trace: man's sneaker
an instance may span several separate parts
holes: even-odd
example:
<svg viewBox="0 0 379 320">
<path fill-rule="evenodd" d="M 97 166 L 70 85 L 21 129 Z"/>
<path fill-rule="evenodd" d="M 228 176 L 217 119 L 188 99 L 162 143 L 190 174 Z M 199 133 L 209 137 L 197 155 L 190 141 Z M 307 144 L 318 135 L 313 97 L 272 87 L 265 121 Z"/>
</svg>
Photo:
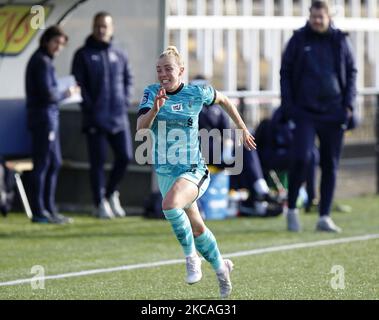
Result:
<svg viewBox="0 0 379 320">
<path fill-rule="evenodd" d="M 47 223 L 58 224 L 62 224 L 62 222 L 52 217 L 48 211 L 44 210 L 44 211 L 38 214 L 33 214 L 33 216 L 31 220 L 34 223 L 42 223 L 46 224 Z"/>
<path fill-rule="evenodd" d="M 57 221 L 59 221 L 63 223 L 64 224 L 68 224 L 73 223 L 73 219 L 69 217 L 67 217 L 59 213 L 55 212 L 56 213 L 50 213 L 50 216 Z"/>
<path fill-rule="evenodd" d="M 227 259 L 226 259 L 222 261 L 224 262 L 224 268 L 222 268 L 222 271 L 216 273 L 219 284 L 221 298 L 227 298 L 231 293 L 232 289 L 232 285 L 230 277 L 230 274 L 233 269 L 233 264 L 231 260 Z"/>
<path fill-rule="evenodd" d="M 119 192 L 117 191 L 115 191 L 108 199 L 110 207 L 115 217 L 125 217 L 126 214 L 120 203 L 119 196 Z"/>
<path fill-rule="evenodd" d="M 94 214 L 97 218 L 104 219 L 110 219 L 114 218 L 114 215 L 110 206 L 109 202 L 104 198 L 103 198 L 100 203 L 98 207 L 95 210 L 95 214 Z"/>
<path fill-rule="evenodd" d="M 186 257 L 186 268 L 187 272 L 186 281 L 188 284 L 192 284 L 196 283 L 200 281 L 202 277 L 201 264 L 201 260 L 196 253 L 194 255 Z"/>
<path fill-rule="evenodd" d="M 33 214 L 31 221 L 33 223 L 39 223 L 46 224 L 51 223 L 50 219 L 47 217 L 43 215 L 37 215 Z"/>
<path fill-rule="evenodd" d="M 337 226 L 329 216 L 322 216 L 324 217 L 320 217 L 316 226 L 316 230 L 319 231 L 332 232 L 339 233 L 343 230 L 341 228 Z"/>
<path fill-rule="evenodd" d="M 299 232 L 301 228 L 300 229 L 299 214 L 299 210 L 297 209 L 288 209 L 287 214 L 287 230 L 293 232 Z"/>
</svg>

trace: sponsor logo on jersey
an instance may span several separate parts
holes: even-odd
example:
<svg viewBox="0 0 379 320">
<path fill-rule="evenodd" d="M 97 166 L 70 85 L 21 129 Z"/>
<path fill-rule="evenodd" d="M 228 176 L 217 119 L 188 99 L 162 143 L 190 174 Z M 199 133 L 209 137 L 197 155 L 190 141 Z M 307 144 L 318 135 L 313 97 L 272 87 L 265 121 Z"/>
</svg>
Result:
<svg viewBox="0 0 379 320">
<path fill-rule="evenodd" d="M 177 111 L 175 112 L 179 111 L 183 111 L 183 107 L 181 103 L 179 104 L 172 105 L 172 111 Z"/>
</svg>

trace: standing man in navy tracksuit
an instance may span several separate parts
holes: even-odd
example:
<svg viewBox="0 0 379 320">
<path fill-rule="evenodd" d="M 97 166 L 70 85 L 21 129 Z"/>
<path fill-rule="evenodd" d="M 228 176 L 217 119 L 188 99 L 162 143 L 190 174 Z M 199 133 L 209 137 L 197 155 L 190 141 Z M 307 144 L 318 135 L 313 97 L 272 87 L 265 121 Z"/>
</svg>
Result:
<svg viewBox="0 0 379 320">
<path fill-rule="evenodd" d="M 76 52 L 73 61 L 72 72 L 82 90 L 83 101 L 81 105 L 82 113 L 82 126 L 87 138 L 90 166 L 90 173 L 94 203 L 96 208 L 95 215 L 100 218 L 109 219 L 115 217 L 122 217 L 126 214 L 120 204 L 117 188 L 126 170 L 128 162 L 132 159 L 132 142 L 127 114 L 128 98 L 131 85 L 131 76 L 126 55 L 112 44 L 112 39 L 114 27 L 112 18 L 109 13 L 100 12 L 94 16 L 92 33 L 86 40 L 85 45 Z M 115 162 L 105 187 L 104 169 L 107 141 L 113 150 Z"/>
<path fill-rule="evenodd" d="M 28 126 L 30 130 L 32 139 L 32 155 L 33 163 L 31 200 L 31 204 L 33 215 L 32 221 L 43 223 L 63 223 L 70 222 L 70 219 L 65 217 L 57 212 L 55 205 L 55 195 L 57 178 L 61 162 L 61 154 L 59 138 L 59 116 L 58 103 L 65 98 L 79 91 L 79 87 L 71 87 L 65 92 L 58 91 L 53 60 L 62 50 L 68 39 L 67 35 L 57 26 L 50 26 L 43 34 L 40 39 L 40 46 L 34 53 L 27 64 L 26 75 L 26 102 L 28 117 Z"/>
<path fill-rule="evenodd" d="M 289 182 L 287 225 L 289 231 L 300 231 L 300 226 L 296 201 L 299 189 L 305 178 L 316 135 L 318 136 L 320 144 L 320 163 L 322 174 L 321 178 L 319 211 L 320 217 L 316 227 L 318 231 L 338 232 L 342 231 L 330 218 L 331 205 L 335 188 L 338 165 L 343 142 L 344 131 L 352 117 L 356 96 L 356 77 L 357 71 L 351 48 L 348 42 L 347 34 L 332 27 L 328 5 L 323 1 L 315 1 L 311 6 L 309 19 L 306 26 L 296 31 L 290 40 L 283 54 L 281 72 L 281 98 L 286 117 L 293 120 L 296 126 L 294 135 L 293 154 L 290 167 Z"/>
</svg>

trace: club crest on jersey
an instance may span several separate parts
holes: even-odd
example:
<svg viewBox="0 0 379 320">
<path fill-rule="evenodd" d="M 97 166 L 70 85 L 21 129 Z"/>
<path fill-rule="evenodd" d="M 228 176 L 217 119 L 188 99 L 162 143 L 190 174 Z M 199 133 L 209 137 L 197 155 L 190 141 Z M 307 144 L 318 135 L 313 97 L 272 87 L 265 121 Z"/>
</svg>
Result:
<svg viewBox="0 0 379 320">
<path fill-rule="evenodd" d="M 146 92 L 143 94 L 143 98 L 141 100 L 140 104 L 143 105 L 147 103 L 149 98 L 149 94 L 150 93 Z"/>
<path fill-rule="evenodd" d="M 181 103 L 180 104 L 176 104 L 171 106 L 172 110 L 172 111 L 176 111 L 177 112 L 179 111 L 183 111 L 183 107 Z"/>
</svg>

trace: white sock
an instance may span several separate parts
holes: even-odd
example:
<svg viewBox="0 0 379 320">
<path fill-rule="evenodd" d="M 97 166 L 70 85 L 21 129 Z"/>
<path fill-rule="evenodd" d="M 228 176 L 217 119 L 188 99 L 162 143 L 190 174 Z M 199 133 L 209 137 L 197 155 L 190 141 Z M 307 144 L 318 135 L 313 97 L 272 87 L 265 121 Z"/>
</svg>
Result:
<svg viewBox="0 0 379 320">
<path fill-rule="evenodd" d="M 255 191 L 260 195 L 268 194 L 269 192 L 269 188 L 266 182 L 263 178 L 256 180 L 253 186 Z"/>
<path fill-rule="evenodd" d="M 225 267 L 226 269 L 225 263 L 222 263 L 222 264 L 218 270 L 216 272 L 217 274 L 221 274 L 225 272 Z"/>
</svg>

